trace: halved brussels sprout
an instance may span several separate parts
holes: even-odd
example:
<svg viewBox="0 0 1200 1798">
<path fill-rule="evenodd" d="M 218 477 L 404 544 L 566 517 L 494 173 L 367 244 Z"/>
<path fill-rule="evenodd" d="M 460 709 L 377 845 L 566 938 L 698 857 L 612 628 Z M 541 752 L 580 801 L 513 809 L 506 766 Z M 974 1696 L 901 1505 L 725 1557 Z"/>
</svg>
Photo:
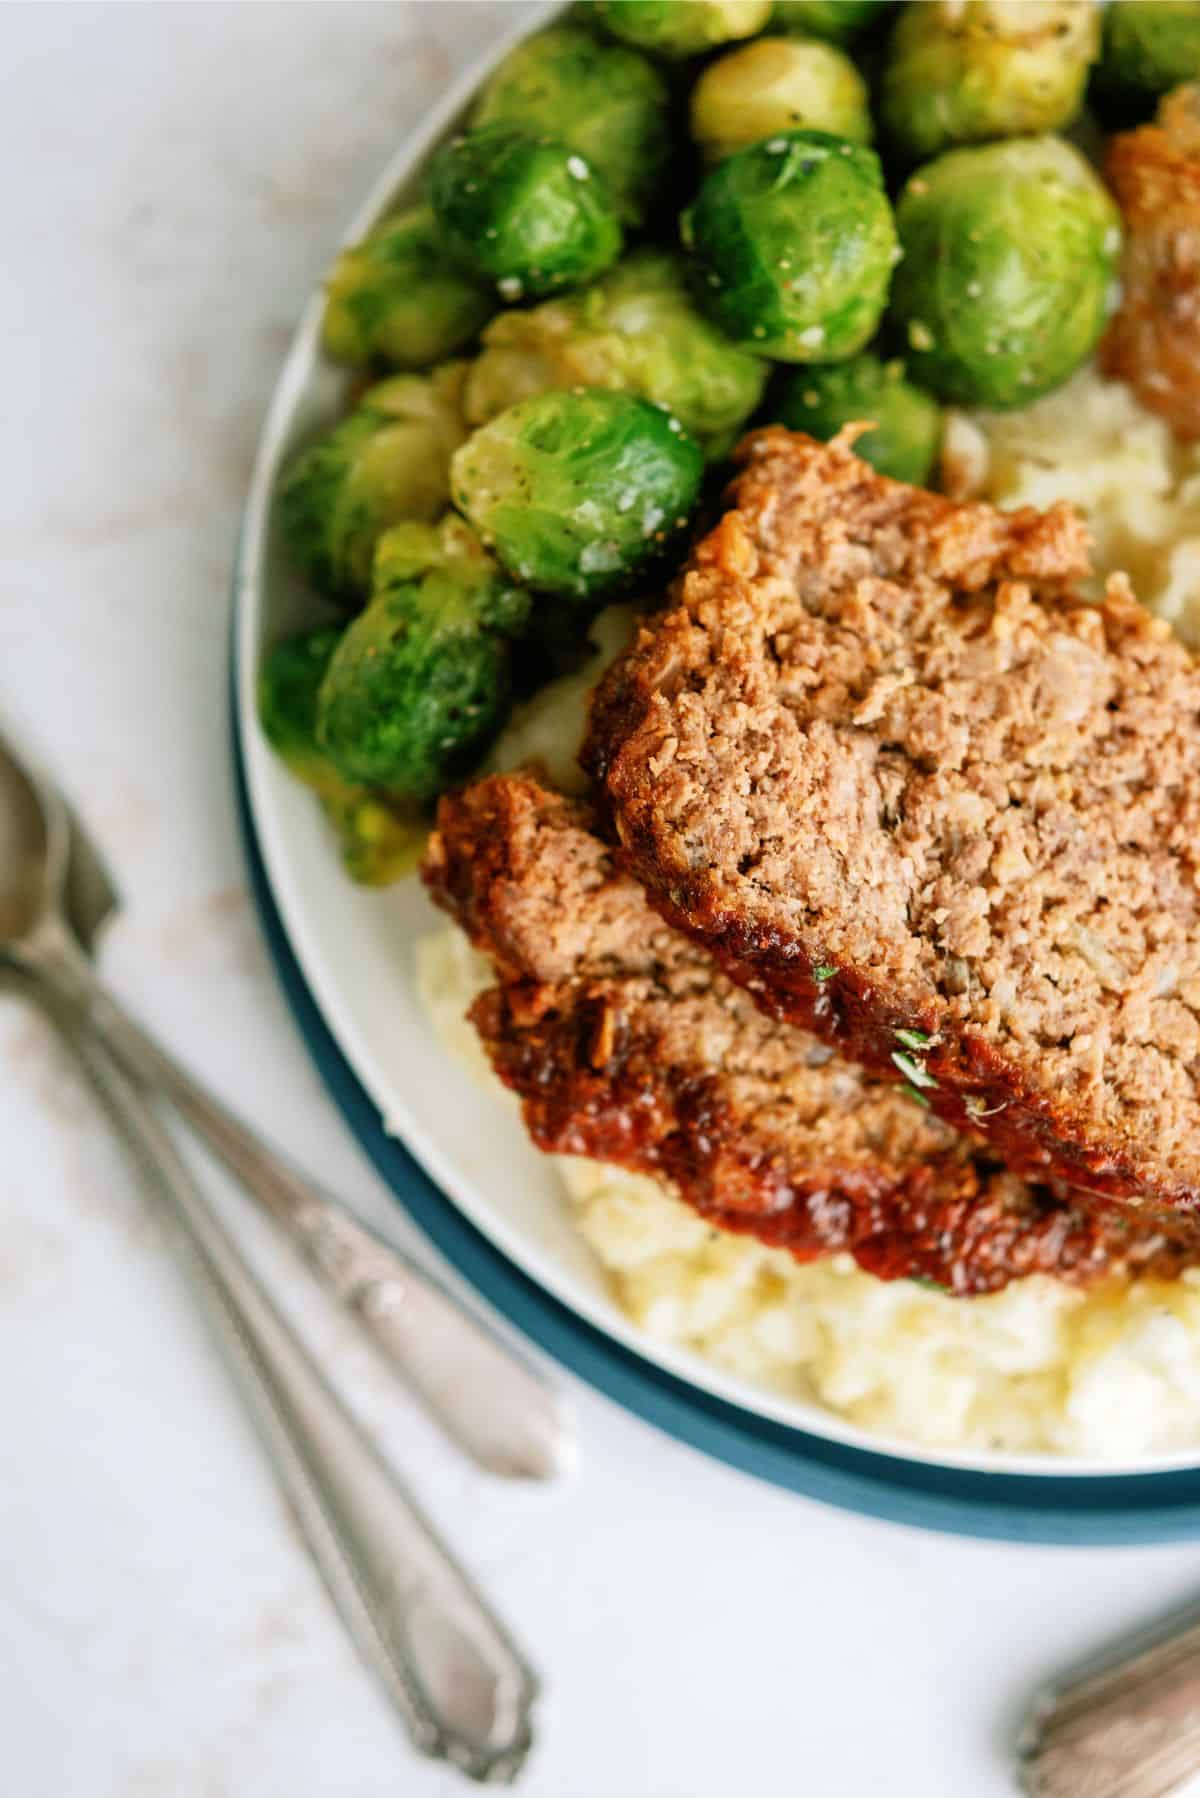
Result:
<svg viewBox="0 0 1200 1798">
<path fill-rule="evenodd" d="M 343 632 L 343 627 L 320 627 L 281 641 L 266 653 L 259 672 L 258 703 L 260 723 L 269 743 L 295 776 L 313 791 L 338 834 L 343 864 L 351 878 L 368 885 L 388 885 L 416 867 L 428 833 L 419 820 L 384 797 L 342 779 L 317 740 L 317 710 L 320 687 Z"/>
<path fill-rule="evenodd" d="M 530 597 L 503 574 L 463 520 L 449 515 L 439 526 L 408 524 L 395 527 L 379 540 L 371 600 L 339 640 L 319 689 L 317 708 L 317 741 L 344 779 L 377 788 L 416 804 L 426 804 L 478 759 L 504 724 L 511 698 L 510 641 L 524 629 L 530 611 Z"/>
<path fill-rule="evenodd" d="M 1114 0 L 1104 9 L 1102 57 L 1096 83 L 1099 98 L 1110 108 L 1115 107 L 1126 122 L 1138 122 L 1152 113 L 1156 100 L 1175 86 L 1200 79 L 1200 0 Z"/>
<path fill-rule="evenodd" d="M 892 0 L 775 0 L 770 21 L 773 27 L 842 44 L 847 43 L 867 27 L 883 10 L 891 5 Z"/>
<path fill-rule="evenodd" d="M 858 437 L 854 451 L 880 473 L 917 486 L 927 485 L 940 447 L 942 428 L 941 410 L 936 401 L 904 379 L 904 365 L 898 358 L 885 363 L 870 353 L 845 362 L 790 371 L 783 375 L 770 397 L 765 415 L 770 419 L 828 442 L 846 423 L 873 421 L 874 428 Z"/>
<path fill-rule="evenodd" d="M 690 103 L 690 132 L 708 162 L 716 161 L 778 132 L 804 128 L 818 130 L 859 143 L 871 142 L 872 126 L 866 83 L 847 56 L 829 44 L 783 37 L 762 38 L 724 55 L 708 66 L 693 90 Z"/>
<path fill-rule="evenodd" d="M 729 157 L 706 176 L 696 200 L 680 221 L 684 242 L 692 255 L 703 305 L 734 340 L 765 355 L 789 362 L 830 361 L 856 353 L 873 337 L 884 308 L 897 249 L 896 233 L 877 155 L 863 147 L 821 132 L 780 133 Z"/>
<path fill-rule="evenodd" d="M 1097 176 L 1079 153 L 1061 139 L 1041 136 L 952 151 L 918 170 L 905 186 L 896 208 L 903 253 L 893 284 L 891 314 L 908 348 L 908 365 L 915 378 L 946 401 L 1003 409 L 1023 405 L 1063 382 L 1093 350 L 1108 317 L 1121 235 L 1118 211 Z"/>
<path fill-rule="evenodd" d="M 467 364 L 453 362 L 427 376 L 397 375 L 367 390 L 356 411 L 296 458 L 285 472 L 278 494 L 279 523 L 295 561 L 319 591 L 345 606 L 360 602 L 369 588 L 376 540 L 387 527 L 404 519 L 433 520 L 449 502 L 449 457 L 467 434 L 460 407 Z"/>
<path fill-rule="evenodd" d="M 531 589 L 594 602 L 628 584 L 684 528 L 698 495 L 704 465 L 701 450 L 667 411 L 635 395 L 598 389 L 546 392 L 511 407 L 474 433 L 455 457 L 452 467 L 453 498 L 511 574 Z"/>
<path fill-rule="evenodd" d="M 925 159 L 950 146 L 1048 131 L 1069 123 L 1081 106 L 1089 68 L 1099 49 L 1098 12 L 1092 0 L 924 0 L 901 11 L 889 48 L 881 90 L 881 115 L 889 137 L 910 159 Z"/>
<path fill-rule="evenodd" d="M 429 207 L 419 207 L 385 221 L 364 240 L 341 253 L 328 280 L 322 328 L 323 348 L 336 361 L 359 367 L 378 357 L 399 368 L 414 370 L 430 367 L 470 342 L 496 310 L 494 294 L 453 265 Z"/>
<path fill-rule="evenodd" d="M 671 411 L 711 458 L 722 456 L 761 398 L 768 370 L 764 362 L 735 345 L 695 306 L 680 257 L 648 248 L 634 253 L 590 287 L 530 309 L 501 312 L 485 333 L 483 350 L 471 368 L 463 400 L 469 423 L 483 424 L 515 403 L 542 391 L 583 386 L 617 389 L 639 394 Z"/>
<path fill-rule="evenodd" d="M 752 36 L 764 27 L 771 13 L 771 0 L 594 0 L 593 11 L 601 23 L 615 36 L 642 49 L 674 59 L 696 55 L 733 40 Z"/>
<path fill-rule="evenodd" d="M 434 156 L 430 170 L 431 198 L 437 221 L 455 257 L 476 275 L 490 280 L 505 301 L 540 296 L 593 279 L 619 257 L 623 236 L 612 193 L 584 156 L 564 144 L 499 121 L 452 140 Z"/>
<path fill-rule="evenodd" d="M 557 140 L 583 155 L 608 183 L 625 224 L 640 224 L 657 192 L 672 151 L 668 89 L 663 76 L 650 60 L 623 44 L 600 40 L 579 25 L 561 24 L 536 34 L 512 50 L 483 88 L 472 122 L 476 127 L 503 121 Z"/>
</svg>

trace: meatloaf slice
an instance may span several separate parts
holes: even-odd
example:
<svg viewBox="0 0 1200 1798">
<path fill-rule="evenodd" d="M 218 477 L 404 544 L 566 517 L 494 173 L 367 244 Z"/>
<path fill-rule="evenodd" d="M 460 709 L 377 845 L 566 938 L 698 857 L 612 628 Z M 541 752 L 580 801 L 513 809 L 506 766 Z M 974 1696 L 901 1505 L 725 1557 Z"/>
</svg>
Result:
<svg viewBox="0 0 1200 1798">
<path fill-rule="evenodd" d="M 908 1082 L 949 1122 L 983 1129 L 1009 1167 L 1136 1203 L 1187 1209 L 1200 1201 L 1200 674 L 1189 655 L 1116 578 L 1099 609 L 1072 592 L 1087 565 L 1085 528 L 1067 507 L 1009 513 L 951 501 L 880 477 L 850 450 L 850 435 L 828 446 L 775 429 L 746 440 L 730 510 L 694 553 L 672 607 L 646 627 L 596 695 L 586 756 L 628 861 L 668 918 L 689 931 L 779 1016 L 809 1027 L 875 1072 Z"/>
<path fill-rule="evenodd" d="M 431 891 L 493 962 L 498 983 L 477 1000 L 471 1014 L 497 1072 L 520 1096 L 531 1137 L 542 1150 L 593 1157 L 666 1179 L 685 1200 L 720 1227 L 751 1233 L 806 1260 L 844 1249 L 880 1278 L 924 1276 L 963 1294 L 997 1289 L 1021 1274 L 1044 1270 L 1080 1282 L 1125 1266 L 1169 1275 L 1198 1254 L 1195 1228 L 1171 1237 L 1102 1205 L 1072 1207 L 1002 1171 L 984 1151 L 896 1089 L 835 1056 L 814 1035 L 770 1020 L 692 941 L 665 925 L 634 881 L 617 870 L 586 809 L 520 776 L 500 776 L 443 799 L 423 874 Z"/>
</svg>

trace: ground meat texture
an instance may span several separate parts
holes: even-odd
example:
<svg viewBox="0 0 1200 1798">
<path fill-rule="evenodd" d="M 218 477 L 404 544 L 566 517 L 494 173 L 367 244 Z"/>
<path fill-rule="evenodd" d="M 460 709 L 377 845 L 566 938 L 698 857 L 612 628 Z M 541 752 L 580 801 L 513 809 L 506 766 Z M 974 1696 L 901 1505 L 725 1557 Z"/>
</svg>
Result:
<svg viewBox="0 0 1200 1798">
<path fill-rule="evenodd" d="M 1200 84 L 1179 88 L 1162 103 L 1157 123 L 1115 136 L 1110 145 L 1104 170 L 1122 211 L 1126 235 L 1121 272 L 1122 302 L 1101 347 L 1100 361 L 1105 373 L 1128 382 L 1144 405 L 1165 418 L 1181 441 L 1200 440 Z"/>
<path fill-rule="evenodd" d="M 586 755 L 626 858 L 668 918 L 692 933 L 775 1014 L 810 1028 L 874 1071 L 907 1082 L 950 1123 L 982 1129 L 1011 1168 L 1154 1210 L 1193 1208 L 1200 1199 L 1200 893 L 1200 676 L 1190 656 L 1117 579 L 1101 608 L 1082 603 L 1071 589 L 1087 568 L 1085 529 L 1068 507 L 1009 512 L 957 503 L 879 477 L 847 447 L 776 430 L 746 440 L 731 509 L 695 552 L 672 607 L 646 626 L 595 696 Z"/>
<path fill-rule="evenodd" d="M 957 1133 L 895 1088 L 831 1053 L 813 1034 L 773 1021 L 688 938 L 666 926 L 635 882 L 617 870 L 585 807 L 548 793 L 528 777 L 503 775 L 442 800 L 424 871 L 429 889 L 494 963 L 498 983 L 475 1002 L 471 1015 L 498 1075 L 520 1095 L 530 1136 L 544 1151 L 589 1156 L 664 1179 L 687 1202 L 720 1228 L 750 1233 L 805 1260 L 848 1249 L 862 1266 L 882 1278 L 923 1277 L 963 1295 L 995 1290 L 1016 1276 L 1041 1271 L 1079 1282 L 1127 1268 L 1171 1275 L 1200 1253 L 1195 1227 L 1161 1230 L 1102 1205 L 1071 1205 L 1004 1172 L 978 1141 Z"/>
</svg>

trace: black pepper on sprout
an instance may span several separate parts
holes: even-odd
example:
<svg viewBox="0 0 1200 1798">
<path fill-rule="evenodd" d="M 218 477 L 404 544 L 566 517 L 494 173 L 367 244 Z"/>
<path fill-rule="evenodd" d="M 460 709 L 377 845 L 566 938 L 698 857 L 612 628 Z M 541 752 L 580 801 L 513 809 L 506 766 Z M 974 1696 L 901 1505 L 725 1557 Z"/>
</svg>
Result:
<svg viewBox="0 0 1200 1798">
<path fill-rule="evenodd" d="M 560 142 L 499 121 L 452 140 L 435 155 L 430 170 L 431 199 L 438 224 L 453 255 L 466 270 L 493 283 L 501 298 L 510 303 L 538 297 L 592 280 L 617 259 L 622 245 L 622 232 L 613 195 L 586 157 Z"/>
<path fill-rule="evenodd" d="M 453 265 L 429 207 L 420 207 L 384 221 L 364 240 L 341 253 L 327 283 L 322 329 L 322 346 L 334 360 L 358 367 L 377 358 L 400 369 L 427 369 L 469 343 L 496 310 L 495 293 Z"/>
<path fill-rule="evenodd" d="M 601 39 L 580 25 L 566 23 L 538 32 L 511 51 L 483 88 L 471 121 L 475 127 L 501 122 L 549 136 L 583 155 L 610 187 L 624 224 L 640 225 L 657 194 L 673 150 L 666 79 L 649 59 L 624 44 Z"/>
<path fill-rule="evenodd" d="M 906 348 L 912 377 L 948 402 L 997 408 L 1019 407 L 1062 383 L 1091 353 L 1109 316 L 1121 234 L 1118 211 L 1096 174 L 1078 152 L 1060 138 L 1040 136 L 951 151 L 915 172 L 896 204 L 903 253 L 892 288 L 891 317 Z"/>
<path fill-rule="evenodd" d="M 682 238 L 691 255 L 700 299 L 706 310 L 735 341 L 766 356 L 789 362 L 823 362 L 848 357 L 865 346 L 879 325 L 899 247 L 878 157 L 869 149 L 821 132 L 796 131 L 776 135 L 728 157 L 707 175 L 693 204 L 681 219 Z"/>
<path fill-rule="evenodd" d="M 771 14 L 771 0 L 595 0 L 591 12 L 612 35 L 649 52 L 673 59 L 700 54 L 727 42 L 752 36 L 764 28 Z"/>
<path fill-rule="evenodd" d="M 284 474 L 278 494 L 278 516 L 282 532 L 296 565 L 322 594 L 344 606 L 359 605 L 368 591 L 376 542 L 386 527 L 406 519 L 434 520 L 449 501 L 449 457 L 467 434 L 460 407 L 466 363 L 451 363 L 426 376 L 397 375 L 369 389 L 354 412 L 291 462 Z"/>
<path fill-rule="evenodd" d="M 937 401 L 905 379 L 903 362 L 897 359 L 885 362 L 873 354 L 864 354 L 845 362 L 787 371 L 781 377 L 767 403 L 766 418 L 828 442 L 845 425 L 856 421 L 873 422 L 873 428 L 857 438 L 853 450 L 880 473 L 916 486 L 927 485 L 940 449 L 943 416 Z"/>
<path fill-rule="evenodd" d="M 685 528 L 698 496 L 704 463 L 700 449 L 668 411 L 632 394 L 591 388 L 543 393 L 513 406 L 476 431 L 456 455 L 451 469 L 454 500 L 512 576 L 533 589 L 591 605 L 629 585 Z"/>
<path fill-rule="evenodd" d="M 827 42 L 764 36 L 711 62 L 693 88 L 690 103 L 690 133 L 707 161 L 715 162 L 760 140 L 791 129 L 815 129 L 856 142 L 869 143 L 873 134 L 867 85 L 848 56 Z"/>
<path fill-rule="evenodd" d="M 646 248 L 632 254 L 594 284 L 535 307 L 502 311 L 485 333 L 482 350 L 470 369 L 463 406 L 470 424 L 483 424 L 518 401 L 547 390 L 591 386 L 631 391 L 668 408 L 712 460 L 727 454 L 734 438 L 760 401 L 768 374 L 765 362 L 732 343 L 699 309 L 690 290 L 681 256 Z"/>
<path fill-rule="evenodd" d="M 1071 122 L 1081 107 L 1089 69 L 1099 50 L 1099 19 L 1093 0 L 923 0 L 902 10 L 891 38 L 881 87 L 881 115 L 889 140 L 912 160 L 926 159 L 951 146 L 1054 130 Z"/>
<path fill-rule="evenodd" d="M 531 599 L 498 568 L 464 520 L 449 514 L 438 526 L 411 524 L 394 527 L 378 543 L 371 600 L 338 641 L 320 686 L 317 702 L 317 741 L 339 774 L 414 805 L 426 805 L 478 760 L 506 721 L 511 697 L 511 644 L 528 623 Z"/>
</svg>

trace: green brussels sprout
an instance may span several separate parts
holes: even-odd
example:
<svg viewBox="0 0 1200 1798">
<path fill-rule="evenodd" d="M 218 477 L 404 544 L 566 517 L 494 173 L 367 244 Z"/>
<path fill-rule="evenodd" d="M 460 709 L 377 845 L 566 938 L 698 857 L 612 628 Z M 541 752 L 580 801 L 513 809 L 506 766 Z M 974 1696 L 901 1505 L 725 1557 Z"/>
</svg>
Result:
<svg viewBox="0 0 1200 1798">
<path fill-rule="evenodd" d="M 897 220 L 903 251 L 892 290 L 891 315 L 908 344 L 910 372 L 946 402 L 995 408 L 1019 407 L 1063 382 L 1091 354 L 1109 314 L 1121 235 L 1118 210 L 1093 170 L 1072 146 L 1052 136 L 954 150 L 921 168 L 910 178 L 897 203 Z"/>
<path fill-rule="evenodd" d="M 762 30 L 771 14 L 771 0 L 596 0 L 592 12 L 613 36 L 647 51 L 673 59 L 701 54 L 729 41 L 750 37 Z"/>
<path fill-rule="evenodd" d="M 584 157 L 608 184 L 625 224 L 639 225 L 658 190 L 672 152 L 668 89 L 662 73 L 645 57 L 625 45 L 600 40 L 580 26 L 563 23 L 536 34 L 512 50 L 483 89 L 471 123 L 477 127 L 498 122 L 520 125 L 535 133 L 548 135 Z"/>
<path fill-rule="evenodd" d="M 399 806 L 395 800 L 361 789 L 348 789 L 346 799 L 323 798 L 323 810 L 338 834 L 343 868 L 356 883 L 376 887 L 390 885 L 417 870 L 423 858 L 429 837 L 428 820 Z"/>
<path fill-rule="evenodd" d="M 258 672 L 257 702 L 260 727 L 271 746 L 299 780 L 317 789 L 339 780 L 316 740 L 316 697 L 344 626 L 323 626 L 291 636 L 274 645 L 264 656 Z"/>
<path fill-rule="evenodd" d="M 949 146 L 1053 130 L 1070 122 L 1081 106 L 1089 68 L 1099 48 L 1098 14 L 1092 0 L 924 0 L 901 11 L 888 51 L 881 87 L 881 117 L 891 141 L 911 159 L 927 159 Z"/>
<path fill-rule="evenodd" d="M 891 4 L 891 0 L 775 0 L 770 23 L 779 29 L 843 44 L 857 36 L 883 9 Z"/>
<path fill-rule="evenodd" d="M 873 131 L 866 84 L 847 56 L 831 45 L 814 40 L 764 37 L 728 53 L 709 65 L 693 89 L 690 104 L 690 132 L 708 162 L 717 161 L 766 137 L 797 128 L 815 129 L 859 143 L 870 143 Z"/>
<path fill-rule="evenodd" d="M 1099 100 L 1109 109 L 1115 104 L 1123 119 L 1133 123 L 1152 114 L 1156 99 L 1178 85 L 1200 78 L 1200 0 L 1114 0 L 1104 11 L 1102 57 L 1096 80 Z"/>
<path fill-rule="evenodd" d="M 439 526 L 402 524 L 385 533 L 378 543 L 371 600 L 340 638 L 318 692 L 317 740 L 341 776 L 417 804 L 426 804 L 477 760 L 503 726 L 511 699 L 511 642 L 527 624 L 531 599 L 504 575 L 463 520 L 448 515 Z"/>
<path fill-rule="evenodd" d="M 481 425 L 519 401 L 540 392 L 584 386 L 617 389 L 641 395 L 672 412 L 712 459 L 723 455 L 762 397 L 767 371 L 765 362 L 732 344 L 694 304 L 680 257 L 650 249 L 635 252 L 591 287 L 529 309 L 501 312 L 485 333 L 483 350 L 470 370 L 463 405 L 469 424 Z"/>
<path fill-rule="evenodd" d="M 296 457 L 285 471 L 278 494 L 279 524 L 294 559 L 318 590 L 343 605 L 358 605 L 369 588 L 375 541 L 388 526 L 406 519 L 430 521 L 440 515 L 449 500 L 449 457 L 467 435 L 460 408 L 467 364 L 447 364 L 427 377 L 400 374 L 370 388 L 356 410 L 323 438 Z"/>
<path fill-rule="evenodd" d="M 341 253 L 328 280 L 322 327 L 322 346 L 335 361 L 358 367 L 378 357 L 398 368 L 425 369 L 451 355 L 475 337 L 496 308 L 490 292 L 452 266 L 429 207 L 420 207 L 383 222 L 361 242 Z"/>
<path fill-rule="evenodd" d="M 898 253 L 895 229 L 877 157 L 870 150 L 821 132 L 798 131 L 778 134 L 729 157 L 707 175 L 694 202 L 681 221 L 683 240 L 692 255 L 704 307 L 735 341 L 762 354 L 789 362 L 830 361 L 854 354 L 873 337 L 886 302 L 892 269 Z"/>
<path fill-rule="evenodd" d="M 827 442 L 847 423 L 873 421 L 874 427 L 855 440 L 854 451 L 880 473 L 917 486 L 927 485 L 940 447 L 942 422 L 938 403 L 905 379 L 901 360 L 884 361 L 869 353 L 845 362 L 786 372 L 769 399 L 768 418 Z"/>
<path fill-rule="evenodd" d="M 343 632 L 342 627 L 320 627 L 283 640 L 268 651 L 259 669 L 258 712 L 264 735 L 294 775 L 314 791 L 338 835 L 343 863 L 351 877 L 362 884 L 387 885 L 416 867 L 427 833 L 418 820 L 381 796 L 342 780 L 317 740 L 318 693 Z"/>
<path fill-rule="evenodd" d="M 619 257 L 623 232 L 612 193 L 584 156 L 561 143 L 500 121 L 451 140 L 435 155 L 429 172 L 434 213 L 452 251 L 472 272 L 491 281 L 506 302 L 542 295 L 591 280 Z"/>
<path fill-rule="evenodd" d="M 599 600 L 627 584 L 683 528 L 698 495 L 703 468 L 703 453 L 666 410 L 632 394 L 590 388 L 542 393 L 513 406 L 476 431 L 453 459 L 453 498 L 511 574 L 533 589 L 587 601 Z"/>
</svg>

